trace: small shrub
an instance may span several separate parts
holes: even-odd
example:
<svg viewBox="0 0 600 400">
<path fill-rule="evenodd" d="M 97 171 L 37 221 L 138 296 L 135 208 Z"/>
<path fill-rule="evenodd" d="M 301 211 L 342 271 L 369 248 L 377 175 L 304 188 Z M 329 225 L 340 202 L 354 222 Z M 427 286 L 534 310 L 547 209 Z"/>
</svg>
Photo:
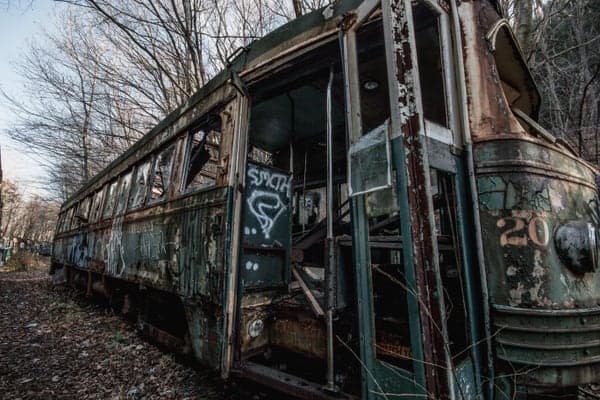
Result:
<svg viewBox="0 0 600 400">
<path fill-rule="evenodd" d="M 117 345 L 123 343 L 124 339 L 124 336 L 122 331 L 118 330 L 114 332 L 112 336 L 112 341 L 114 345 Z"/>
<path fill-rule="evenodd" d="M 21 272 L 22 271 L 26 271 L 28 268 L 30 260 L 27 253 L 23 251 L 16 252 L 18 253 L 13 253 L 10 259 L 6 262 L 5 266 L 8 270 Z"/>
</svg>

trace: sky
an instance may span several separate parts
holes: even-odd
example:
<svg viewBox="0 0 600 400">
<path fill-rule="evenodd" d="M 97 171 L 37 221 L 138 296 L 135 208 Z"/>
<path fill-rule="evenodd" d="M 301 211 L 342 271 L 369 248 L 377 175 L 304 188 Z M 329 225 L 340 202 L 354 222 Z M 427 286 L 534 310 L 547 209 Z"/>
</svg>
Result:
<svg viewBox="0 0 600 400">
<path fill-rule="evenodd" d="M 43 29 L 50 30 L 54 16 L 54 9 L 59 6 L 56 2 L 49 0 L 33 0 L 32 2 L 20 0 L 9 1 L 9 8 L 0 8 L 0 88 L 19 100 L 20 90 L 20 77 L 16 74 L 14 65 L 27 47 L 28 41 L 38 40 Z M 43 194 L 43 183 L 44 171 L 28 156 L 26 147 L 10 140 L 6 133 L 10 122 L 13 118 L 4 100 L 0 98 L 0 144 L 2 152 L 2 165 L 4 177 L 17 182 L 21 190 L 27 194 Z M 7 2 L 0 2 L 0 6 L 4 6 Z"/>
</svg>

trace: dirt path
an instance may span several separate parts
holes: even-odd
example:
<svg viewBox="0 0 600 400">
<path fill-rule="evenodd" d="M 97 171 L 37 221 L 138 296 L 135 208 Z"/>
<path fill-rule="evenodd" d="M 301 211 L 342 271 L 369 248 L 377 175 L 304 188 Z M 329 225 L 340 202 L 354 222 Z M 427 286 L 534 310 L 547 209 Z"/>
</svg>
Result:
<svg viewBox="0 0 600 400">
<path fill-rule="evenodd" d="M 10 272 L 0 268 L 0 399 L 238 399 L 247 398 L 252 399 L 253 395 L 227 392 L 222 389 L 222 383 L 211 373 L 201 371 L 199 367 L 188 366 L 139 337 L 127 321 L 99 306 L 87 303 L 79 296 L 67 289 L 52 287 L 44 263 L 24 272 Z"/>
</svg>

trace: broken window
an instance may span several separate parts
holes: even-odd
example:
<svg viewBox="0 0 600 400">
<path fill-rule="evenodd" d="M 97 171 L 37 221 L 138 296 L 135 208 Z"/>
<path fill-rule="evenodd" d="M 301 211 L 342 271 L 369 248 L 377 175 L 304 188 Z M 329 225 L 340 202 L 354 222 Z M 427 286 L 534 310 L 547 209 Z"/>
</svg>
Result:
<svg viewBox="0 0 600 400">
<path fill-rule="evenodd" d="M 62 227 L 64 219 L 64 215 L 63 213 L 59 213 L 58 219 L 55 230 L 56 232 L 57 233 L 63 232 L 62 231 Z"/>
<path fill-rule="evenodd" d="M 99 220 L 100 218 L 101 211 L 102 199 L 103 190 L 98 190 L 95 194 L 93 198 L 92 205 L 90 213 L 90 222 L 95 222 Z"/>
<path fill-rule="evenodd" d="M 150 201 L 156 201 L 162 199 L 166 196 L 170 183 L 175 146 L 171 145 L 161 152 L 156 159 L 154 170 L 154 177 L 151 192 Z"/>
<path fill-rule="evenodd" d="M 366 24 L 357 31 L 358 69 L 360 89 L 360 105 L 362 125 L 362 133 L 365 134 L 382 125 L 390 117 L 390 110 L 388 90 L 388 84 L 385 51 L 383 37 L 383 27 L 380 19 Z"/>
<path fill-rule="evenodd" d="M 221 120 L 217 115 L 191 132 L 189 136 L 188 141 L 188 146 L 184 184 L 185 191 L 210 187 L 215 185 L 218 171 L 218 166 L 219 148 L 221 140 Z"/>
<path fill-rule="evenodd" d="M 408 303 L 410 291 L 407 286 L 403 258 L 403 242 L 400 229 L 399 203 L 397 197 L 396 175 L 391 166 L 389 132 L 390 107 L 388 94 L 387 67 L 384 44 L 383 21 L 376 19 L 365 24 L 358 30 L 356 38 L 360 102 L 361 135 L 354 131 L 348 155 L 350 163 L 349 189 L 352 196 L 364 196 L 367 227 L 366 238 L 368 242 L 372 283 L 372 302 L 374 317 L 374 348 L 376 357 L 393 365 L 409 371 L 413 370 Z"/>
<path fill-rule="evenodd" d="M 349 155 L 351 168 L 350 173 L 350 193 L 352 196 L 375 191 L 390 187 L 391 183 L 391 163 L 389 139 L 388 124 L 385 123 L 370 132 L 360 137 L 349 149 Z"/>
<path fill-rule="evenodd" d="M 79 204 L 77 215 L 81 222 L 86 223 L 88 219 L 89 215 L 89 211 L 91 202 L 91 197 L 87 197 Z"/>
<path fill-rule="evenodd" d="M 69 209 L 68 214 L 67 226 L 68 230 L 74 229 L 76 226 L 76 218 L 75 218 L 76 204 Z"/>
<path fill-rule="evenodd" d="M 66 226 L 65 221 L 66 223 L 67 216 L 65 212 L 62 212 L 60 216 L 57 230 L 60 233 L 64 232 L 66 230 Z"/>
<path fill-rule="evenodd" d="M 435 227 L 438 244 L 440 271 L 444 294 L 450 351 L 453 358 L 463 359 L 469 355 L 468 350 L 469 338 L 467 304 L 464 290 L 465 286 L 463 274 L 463 264 L 458 231 L 458 215 L 455 190 L 454 176 L 439 170 L 430 169 L 431 192 L 433 200 Z"/>
<path fill-rule="evenodd" d="M 150 177 L 150 172 L 152 165 L 152 159 L 148 159 L 137 166 L 135 175 L 135 179 L 131 188 L 129 196 L 129 209 L 134 209 L 140 206 L 144 203 L 148 190 L 149 181 Z"/>
<path fill-rule="evenodd" d="M 432 10 L 425 4 L 420 2 L 413 5 L 413 13 L 415 24 L 416 43 L 419 73 L 419 80 L 421 91 L 424 118 L 448 128 L 448 122 L 446 104 L 446 97 L 444 81 L 444 68 L 440 35 L 439 15 Z"/>
<path fill-rule="evenodd" d="M 70 228 L 70 221 L 69 210 L 65 211 L 61 229 L 62 232 L 65 232 L 69 230 Z"/>
<path fill-rule="evenodd" d="M 81 214 L 86 220 L 89 220 L 93 198 L 93 195 L 88 195 L 83 201 L 82 203 Z"/>
<path fill-rule="evenodd" d="M 501 23 L 493 28 L 487 35 L 490 45 L 493 51 L 495 64 L 506 100 L 512 110 L 518 109 L 534 120 L 537 120 L 541 99 L 530 71 L 529 70 L 526 63 L 523 59 L 521 51 L 512 31 L 507 23 Z M 530 131 L 530 127 L 522 117 L 519 117 L 519 121 L 525 130 Z"/>
<path fill-rule="evenodd" d="M 399 205 L 397 197 L 397 188 L 395 184 L 390 188 L 374 192 L 366 195 L 366 208 L 369 230 L 369 244 L 371 260 L 373 293 L 373 308 L 375 316 L 375 346 L 377 358 L 383 360 L 407 370 L 412 370 L 412 358 L 409 323 L 408 298 L 410 291 L 406 283 L 400 227 Z"/>
<path fill-rule="evenodd" d="M 75 209 L 74 216 L 72 223 L 72 228 L 78 228 L 87 223 L 88 222 L 88 218 L 90 203 L 90 198 L 88 197 L 81 201 Z"/>
<path fill-rule="evenodd" d="M 117 203 L 116 212 L 118 214 L 122 213 L 126 209 L 127 205 L 128 197 L 132 179 L 133 171 L 131 171 L 121 177 L 117 199 Z"/>
<path fill-rule="evenodd" d="M 103 220 L 112 216 L 115 204 L 116 196 L 117 184 L 117 180 L 115 180 L 109 184 L 106 195 L 106 198 L 102 215 Z"/>
<path fill-rule="evenodd" d="M 368 23 L 360 28 L 357 32 L 356 41 L 358 56 L 358 72 L 360 104 L 361 130 L 362 135 L 357 137 L 357 131 L 352 136 L 348 157 L 350 158 L 349 188 L 352 196 L 382 189 L 391 186 L 390 154 L 388 124 L 390 113 L 387 73 L 382 21 L 378 19 Z"/>
</svg>

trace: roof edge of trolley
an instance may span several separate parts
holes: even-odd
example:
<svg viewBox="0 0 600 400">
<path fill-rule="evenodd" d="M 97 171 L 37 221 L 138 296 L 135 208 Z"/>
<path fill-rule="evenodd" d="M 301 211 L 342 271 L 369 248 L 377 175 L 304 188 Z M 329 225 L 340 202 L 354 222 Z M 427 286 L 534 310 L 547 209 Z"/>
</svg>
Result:
<svg viewBox="0 0 600 400">
<path fill-rule="evenodd" d="M 283 25 L 242 49 L 230 63 L 212 78 L 186 101 L 171 112 L 125 151 L 98 173 L 88 180 L 63 203 L 62 209 L 68 208 L 80 198 L 91 187 L 117 166 L 129 158 L 134 153 L 140 149 L 171 124 L 200 102 L 204 98 L 213 91 L 228 81 L 233 72 L 240 72 L 250 67 L 258 65 L 262 61 L 283 51 L 277 48 L 285 44 L 288 49 L 288 42 L 298 42 L 293 45 L 298 45 L 308 41 L 311 37 L 303 37 L 304 33 L 311 32 L 332 24 L 341 17 L 361 4 L 363 0 L 342 0 L 336 2 L 332 5 L 306 14 Z M 327 7 L 333 7 L 331 16 L 327 18 L 322 14 Z"/>
<path fill-rule="evenodd" d="M 283 52 L 293 46 L 299 46 L 308 42 L 321 29 L 323 33 L 327 28 L 335 27 L 345 15 L 359 6 L 365 0 L 337 0 L 330 5 L 306 14 L 281 26 L 237 52 L 237 56 L 224 68 L 212 78 L 186 101 L 171 112 L 125 151 L 98 173 L 88 180 L 64 202 L 61 209 L 65 209 L 78 201 L 87 190 L 109 173 L 114 168 L 131 157 L 130 156 L 149 142 L 171 124 L 191 109 L 212 92 L 228 81 L 233 73 L 237 73 L 258 66 L 263 62 Z M 499 12 L 497 0 L 489 0 Z M 326 18 L 324 11 L 330 9 L 329 14 Z"/>
</svg>

